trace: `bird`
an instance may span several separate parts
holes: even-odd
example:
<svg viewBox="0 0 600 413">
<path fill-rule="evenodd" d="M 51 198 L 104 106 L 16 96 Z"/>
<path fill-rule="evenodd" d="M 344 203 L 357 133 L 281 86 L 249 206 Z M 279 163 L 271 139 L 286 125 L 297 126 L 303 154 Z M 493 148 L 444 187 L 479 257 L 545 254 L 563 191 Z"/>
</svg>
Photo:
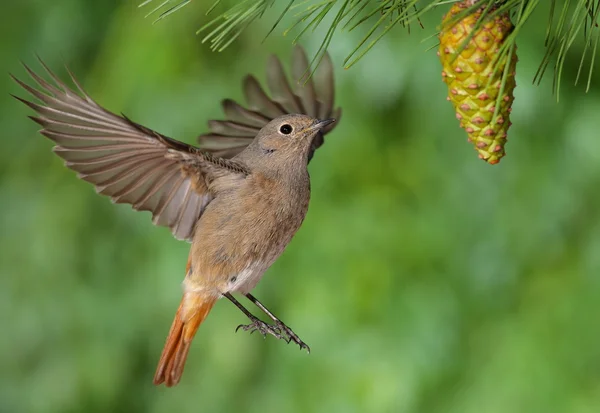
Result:
<svg viewBox="0 0 600 413">
<path fill-rule="evenodd" d="M 251 109 L 247 109 L 231 100 L 222 101 L 228 121 L 209 121 L 210 133 L 200 135 L 198 147 L 173 139 L 102 107 L 88 95 L 72 73 L 67 71 L 77 91 L 69 87 L 39 58 L 40 63 L 53 82 L 47 81 L 24 63 L 24 68 L 38 86 L 34 88 L 11 74 L 12 79 L 40 103 L 12 95 L 37 113 L 31 119 L 43 127 L 39 132 L 57 145 L 52 149 L 78 177 L 93 184 L 99 194 L 109 196 L 114 203 L 128 203 L 137 211 L 151 211 L 154 225 L 169 227 L 174 237 L 191 243 L 182 287 L 183 295 L 165 342 L 153 382 L 171 387 L 180 382 L 192 340 L 200 326 L 219 298 L 227 298 L 250 319 L 250 323 L 236 328 L 293 342 L 310 352 L 310 348 L 294 332 L 255 297 L 251 293 L 266 271 L 282 253 L 304 220 L 310 199 L 310 179 L 307 167 L 316 149 L 323 144 L 323 136 L 332 130 L 337 118 L 329 117 L 342 111 L 333 109 L 333 78 L 330 72 L 323 88 L 326 97 L 322 99 L 311 81 L 308 92 L 292 92 L 277 58 L 272 58 L 268 79 L 274 90 L 274 99 L 268 98 L 256 80 L 249 75 L 244 82 Z M 269 317 L 273 323 L 264 322 L 249 311 L 234 297 L 233 292 L 243 295 Z M 297 74 L 302 67 L 308 68 L 305 53 L 297 48 L 294 56 Z"/>
<path fill-rule="evenodd" d="M 325 135 L 329 133 L 339 124 L 342 114 L 341 108 L 334 108 L 335 94 L 334 69 L 329 53 L 324 54 L 314 74 L 306 79 L 310 68 L 306 52 L 300 45 L 296 45 L 293 50 L 291 65 L 293 78 L 297 87 L 293 90 L 288 81 L 281 62 L 277 56 L 271 54 L 267 64 L 266 79 L 273 98 L 270 98 L 253 75 L 246 75 L 242 83 L 242 90 L 249 105 L 248 109 L 232 99 L 222 99 L 221 106 L 226 116 L 226 120 L 209 120 L 208 125 L 210 131 L 199 136 L 197 140 L 202 149 L 222 157 L 230 158 L 242 151 L 253 139 L 261 128 L 268 122 L 276 117 L 292 113 L 301 113 L 317 118 L 334 118 L 338 121 L 329 125 L 319 132 L 313 141 L 309 155 L 309 163 L 317 149 L 323 145 Z"/>
</svg>

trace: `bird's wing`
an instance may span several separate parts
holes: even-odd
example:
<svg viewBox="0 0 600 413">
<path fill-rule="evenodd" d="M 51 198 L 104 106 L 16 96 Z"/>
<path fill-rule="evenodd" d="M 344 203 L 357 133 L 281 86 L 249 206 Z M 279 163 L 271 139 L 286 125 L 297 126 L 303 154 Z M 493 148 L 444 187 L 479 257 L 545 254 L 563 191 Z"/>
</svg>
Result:
<svg viewBox="0 0 600 413">
<path fill-rule="evenodd" d="M 334 108 L 334 99 L 335 95 L 334 84 L 333 65 L 329 55 L 325 54 L 315 73 L 304 85 L 301 79 L 309 73 L 309 61 L 302 47 L 296 45 L 292 59 L 292 74 L 296 88 L 292 90 L 279 59 L 273 55 L 269 60 L 267 68 L 267 83 L 272 95 L 271 99 L 265 92 L 255 77 L 247 75 L 243 83 L 244 94 L 248 104 L 247 108 L 230 99 L 223 100 L 222 106 L 227 120 L 212 120 L 208 122 L 210 132 L 199 136 L 198 139 L 201 149 L 222 157 L 231 158 L 239 153 L 248 146 L 260 129 L 273 119 L 279 116 L 295 113 L 305 114 L 318 119 L 335 118 L 339 120 L 342 108 Z M 323 136 L 331 131 L 340 122 L 335 122 L 323 129 L 315 138 L 313 145 L 313 151 L 323 144 Z"/>
<path fill-rule="evenodd" d="M 168 153 L 196 153 L 196 148 L 169 138 L 104 109 L 88 96 L 71 73 L 71 79 L 81 93 L 76 93 L 64 83 L 40 60 L 48 75 L 54 80 L 53 84 L 40 77 L 25 65 L 26 70 L 39 87 L 35 89 L 13 76 L 15 81 L 41 103 L 36 103 L 14 96 L 38 113 L 30 118 L 42 126 L 40 133 L 55 142 L 54 152 L 65 160 L 65 165 L 78 173 L 78 177 L 93 184 L 98 193 L 109 196 L 114 203 L 129 203 L 136 210 L 152 212 L 153 224 L 169 227 L 176 239 L 191 240 L 197 220 L 213 197 L 207 188 L 207 179 L 219 169 L 226 170 L 229 165 L 220 165 L 218 158 L 197 156 L 197 164 L 205 163 L 204 169 L 192 168 Z"/>
</svg>

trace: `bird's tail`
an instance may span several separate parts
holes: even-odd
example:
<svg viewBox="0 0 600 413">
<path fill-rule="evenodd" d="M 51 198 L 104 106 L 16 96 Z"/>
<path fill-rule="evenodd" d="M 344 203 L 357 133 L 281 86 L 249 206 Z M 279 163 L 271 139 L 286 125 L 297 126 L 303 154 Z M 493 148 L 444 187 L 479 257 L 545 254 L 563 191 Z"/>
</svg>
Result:
<svg viewBox="0 0 600 413">
<path fill-rule="evenodd" d="M 154 384 L 158 385 L 164 382 L 167 387 L 173 386 L 179 383 L 181 377 L 184 369 L 185 363 L 191 343 L 200 325 L 205 319 L 215 303 L 217 298 L 213 296 L 200 295 L 196 293 L 185 293 L 176 314 L 166 341 L 154 378 Z"/>
</svg>

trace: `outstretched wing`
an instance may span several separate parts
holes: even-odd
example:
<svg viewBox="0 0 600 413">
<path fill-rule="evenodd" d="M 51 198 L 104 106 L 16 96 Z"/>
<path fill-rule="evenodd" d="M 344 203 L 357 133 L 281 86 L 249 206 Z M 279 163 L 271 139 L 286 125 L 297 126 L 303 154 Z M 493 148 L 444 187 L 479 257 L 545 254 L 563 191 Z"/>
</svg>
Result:
<svg viewBox="0 0 600 413">
<path fill-rule="evenodd" d="M 211 120 L 208 124 L 210 132 L 199 136 L 198 139 L 201 149 L 222 157 L 231 158 L 245 149 L 257 134 L 260 129 L 273 119 L 279 116 L 295 113 L 305 114 L 318 119 L 341 118 L 341 108 L 334 108 L 334 84 L 333 65 L 328 54 L 325 54 L 314 75 L 303 85 L 302 78 L 308 73 L 309 63 L 305 52 L 302 47 L 296 45 L 292 60 L 292 75 L 296 84 L 295 91 L 291 88 L 279 59 L 273 55 L 270 59 L 267 68 L 267 82 L 273 98 L 267 95 L 255 77 L 248 75 L 243 82 L 244 93 L 249 109 L 230 99 L 223 100 L 222 106 L 227 120 Z M 310 160 L 315 150 L 324 143 L 323 136 L 332 130 L 340 122 L 336 122 L 325 128 L 315 137 L 309 159 Z"/>
<path fill-rule="evenodd" d="M 169 227 L 176 238 L 191 241 L 196 223 L 212 196 L 207 187 L 206 178 L 198 168 L 191 168 L 168 153 L 197 153 L 196 148 L 169 138 L 104 109 L 88 96 L 71 73 L 69 73 L 80 94 L 69 88 L 40 60 L 48 75 L 54 80 L 54 84 L 48 82 L 24 65 L 31 78 L 38 84 L 39 90 L 30 86 L 13 76 L 14 80 L 41 103 L 36 103 L 14 96 L 38 113 L 30 118 L 42 126 L 40 133 L 55 142 L 54 152 L 65 160 L 65 165 L 78 173 L 78 177 L 93 184 L 98 193 L 108 196 L 116 203 L 129 203 L 136 210 L 152 212 L 153 224 Z M 214 163 L 212 159 L 196 154 L 200 162 Z"/>
</svg>

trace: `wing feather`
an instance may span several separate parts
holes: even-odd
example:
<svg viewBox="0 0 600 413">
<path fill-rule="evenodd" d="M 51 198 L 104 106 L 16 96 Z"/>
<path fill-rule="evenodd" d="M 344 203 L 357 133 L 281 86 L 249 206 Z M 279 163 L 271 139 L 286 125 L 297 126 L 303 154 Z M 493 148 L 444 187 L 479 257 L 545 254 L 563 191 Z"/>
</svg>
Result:
<svg viewBox="0 0 600 413">
<path fill-rule="evenodd" d="M 227 99 L 222 102 L 225 120 L 213 120 L 208 122 L 209 132 L 199 136 L 198 140 L 202 149 L 224 158 L 231 158 L 243 151 L 251 142 L 261 128 L 276 117 L 292 113 L 300 113 L 323 119 L 334 117 L 339 121 L 329 125 L 316 136 L 313 145 L 313 152 L 324 143 L 323 136 L 332 131 L 339 123 L 341 108 L 334 108 L 335 93 L 334 86 L 333 65 L 329 55 L 325 54 L 313 77 L 306 82 L 301 80 L 309 71 L 309 62 L 303 47 L 297 46 L 294 51 L 292 59 L 292 74 L 295 85 L 295 91 L 291 88 L 279 59 L 272 56 L 267 65 L 267 82 L 273 97 L 269 97 L 254 76 L 248 75 L 243 82 L 243 90 L 249 108 L 244 107 L 231 99 Z"/>
<path fill-rule="evenodd" d="M 14 81 L 40 103 L 14 96 L 37 113 L 32 119 L 43 127 L 41 133 L 56 144 L 53 151 L 64 160 L 66 166 L 76 172 L 80 178 L 94 185 L 98 193 L 108 196 L 116 203 L 127 203 L 137 210 L 151 212 L 155 224 L 168 227 L 176 238 L 190 241 L 193 236 L 195 224 L 214 195 L 209 192 L 201 169 L 184 168 L 180 160 L 167 154 L 173 151 L 185 152 L 189 156 L 198 156 L 197 163 L 213 162 L 212 168 L 223 168 L 217 160 L 196 155 L 196 148 L 163 136 L 128 119 L 108 111 L 99 105 L 88 95 L 69 71 L 69 75 L 80 93 L 75 92 L 59 79 L 40 59 L 40 63 L 54 83 L 45 80 L 26 65 L 25 69 L 39 88 L 35 88 L 13 76 Z M 246 130 L 252 129 L 244 124 L 239 127 Z M 240 173 L 228 169 L 227 173 Z"/>
</svg>

